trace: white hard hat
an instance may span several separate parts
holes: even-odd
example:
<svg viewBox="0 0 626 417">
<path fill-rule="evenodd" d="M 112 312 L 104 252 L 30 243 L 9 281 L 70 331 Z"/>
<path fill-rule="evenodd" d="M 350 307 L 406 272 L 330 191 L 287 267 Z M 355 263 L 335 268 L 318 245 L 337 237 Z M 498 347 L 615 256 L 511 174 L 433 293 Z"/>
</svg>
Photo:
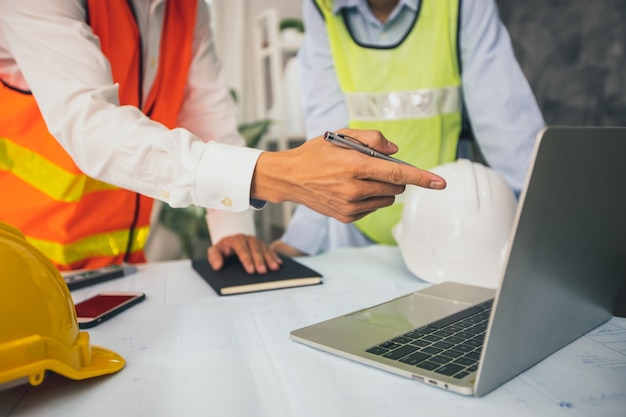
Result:
<svg viewBox="0 0 626 417">
<path fill-rule="evenodd" d="M 432 190 L 408 185 L 404 195 L 404 206 L 401 221 L 394 227 L 393 232 L 405 263 L 409 270 L 419 278 L 432 283 L 451 281 L 491 288 L 498 287 L 516 211 L 516 201 L 514 193 L 505 181 L 493 169 L 466 159 L 461 159 L 430 170 L 446 179 L 447 187 L 443 190 Z"/>
</svg>

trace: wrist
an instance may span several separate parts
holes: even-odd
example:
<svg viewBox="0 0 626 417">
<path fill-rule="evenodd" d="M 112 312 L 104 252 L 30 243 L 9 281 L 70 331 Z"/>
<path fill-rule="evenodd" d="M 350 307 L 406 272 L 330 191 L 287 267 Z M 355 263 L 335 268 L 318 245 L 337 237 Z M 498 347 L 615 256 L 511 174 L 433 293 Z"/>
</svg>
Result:
<svg viewBox="0 0 626 417">
<path fill-rule="evenodd" d="M 286 177 L 290 171 L 285 165 L 285 159 L 280 156 L 281 152 L 263 152 L 258 158 L 252 178 L 250 193 L 251 198 L 263 200 L 275 203 L 279 203 L 285 201 L 285 189 L 289 186 Z"/>
</svg>

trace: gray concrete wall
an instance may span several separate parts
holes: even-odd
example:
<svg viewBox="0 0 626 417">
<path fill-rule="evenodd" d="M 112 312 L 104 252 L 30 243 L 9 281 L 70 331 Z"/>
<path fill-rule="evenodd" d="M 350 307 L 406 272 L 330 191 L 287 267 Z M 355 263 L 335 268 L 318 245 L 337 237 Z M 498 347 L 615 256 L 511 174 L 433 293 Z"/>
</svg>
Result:
<svg viewBox="0 0 626 417">
<path fill-rule="evenodd" d="M 626 0 L 497 0 L 501 17 L 510 32 L 516 55 L 529 81 L 548 124 L 585 125 L 626 125 Z"/>
</svg>

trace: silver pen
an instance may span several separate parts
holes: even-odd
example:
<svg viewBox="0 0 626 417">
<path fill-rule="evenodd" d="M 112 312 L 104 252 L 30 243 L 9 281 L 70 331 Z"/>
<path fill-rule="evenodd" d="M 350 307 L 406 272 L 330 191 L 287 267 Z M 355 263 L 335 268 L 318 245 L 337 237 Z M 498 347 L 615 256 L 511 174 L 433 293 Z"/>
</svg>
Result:
<svg viewBox="0 0 626 417">
<path fill-rule="evenodd" d="M 335 145 L 343 148 L 356 150 L 364 154 L 377 158 L 401 164 L 412 166 L 411 164 L 376 151 L 357 139 L 343 134 L 327 131 L 324 135 L 325 140 Z"/>
</svg>

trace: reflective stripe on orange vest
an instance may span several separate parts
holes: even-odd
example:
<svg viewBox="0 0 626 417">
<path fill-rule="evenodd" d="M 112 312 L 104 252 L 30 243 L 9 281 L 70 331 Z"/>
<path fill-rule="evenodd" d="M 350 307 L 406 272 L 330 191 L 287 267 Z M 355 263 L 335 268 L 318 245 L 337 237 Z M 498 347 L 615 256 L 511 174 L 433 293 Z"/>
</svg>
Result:
<svg viewBox="0 0 626 417">
<path fill-rule="evenodd" d="M 152 200 L 91 178 L 82 173 L 59 144 L 48 132 L 35 100 L 29 93 L 13 89 L 3 83 L 0 87 L 0 170 L 0 188 L 8 198 L 0 207 L 0 219 L 20 229 L 30 241 L 47 255 L 59 270 L 98 267 L 113 263 L 145 261 L 143 250 L 148 235 Z M 110 61 L 114 82 L 119 83 L 119 97 L 121 105 L 134 105 L 142 108 L 147 115 L 171 128 L 175 127 L 178 114 L 182 104 L 191 58 L 197 1 L 167 1 L 161 40 L 159 65 L 154 83 L 145 102 L 141 101 L 141 47 L 139 31 L 128 0 L 87 0 L 89 24 L 99 38 L 102 51 Z"/>
<path fill-rule="evenodd" d="M 17 144 L 6 138 L 0 138 L 0 171 L 10 171 L 19 178 L 53 199 L 68 202 L 78 202 L 85 193 L 117 188 L 109 184 L 92 179 L 81 173 L 73 173 L 65 170 L 39 154 Z M 56 180 L 50 182 L 51 177 Z"/>
</svg>

